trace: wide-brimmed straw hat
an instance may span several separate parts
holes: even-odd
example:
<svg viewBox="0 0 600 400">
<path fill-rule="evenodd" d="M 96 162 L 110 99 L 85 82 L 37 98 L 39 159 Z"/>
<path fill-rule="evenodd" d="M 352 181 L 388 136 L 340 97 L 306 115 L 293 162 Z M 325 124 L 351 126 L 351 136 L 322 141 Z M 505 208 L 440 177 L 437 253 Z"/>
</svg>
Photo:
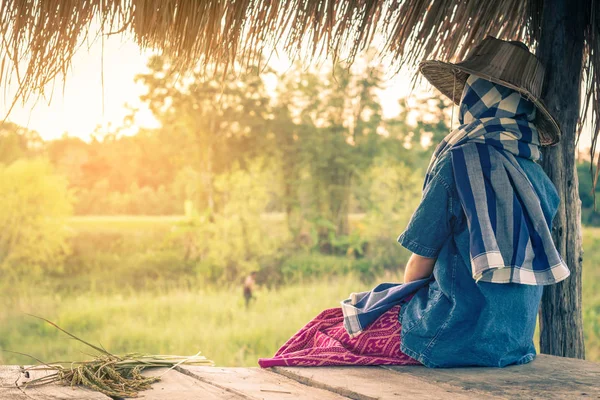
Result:
<svg viewBox="0 0 600 400">
<path fill-rule="evenodd" d="M 468 76 L 472 74 L 520 92 L 524 97 L 533 102 L 537 109 L 535 124 L 539 132 L 541 146 L 549 146 L 555 144 L 560 140 L 561 132 L 559 124 L 550 113 L 542 100 L 544 81 L 544 68 L 540 62 L 528 49 L 526 45 L 520 42 L 499 40 L 488 35 L 481 43 L 477 45 L 465 60 L 455 64 L 432 60 L 424 61 L 420 64 L 419 69 L 429 82 L 458 105 Z"/>
</svg>

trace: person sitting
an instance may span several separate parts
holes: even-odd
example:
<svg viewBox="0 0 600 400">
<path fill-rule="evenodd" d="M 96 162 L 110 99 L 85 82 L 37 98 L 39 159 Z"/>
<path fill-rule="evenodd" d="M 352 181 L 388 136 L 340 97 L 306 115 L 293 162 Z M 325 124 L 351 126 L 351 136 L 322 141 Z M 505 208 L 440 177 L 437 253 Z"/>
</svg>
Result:
<svg viewBox="0 0 600 400">
<path fill-rule="evenodd" d="M 543 286 L 557 283 L 569 277 L 569 270 L 559 254 L 551 238 L 551 223 L 558 209 L 559 199 L 556 189 L 537 161 L 541 158 L 540 147 L 555 144 L 560 136 L 559 126 L 541 101 L 544 68 L 523 43 L 504 41 L 489 37 L 479 44 L 465 61 L 456 64 L 428 61 L 421 64 L 420 70 L 433 85 L 459 105 L 460 126 L 445 137 L 435 150 L 426 174 L 422 198 L 407 227 L 397 241 L 413 253 L 406 266 L 403 284 L 380 284 L 371 292 L 354 293 L 337 308 L 325 310 L 285 343 L 273 357 L 259 360 L 259 366 L 384 365 L 422 364 L 428 367 L 488 366 L 499 367 L 530 362 L 536 355 L 533 338 Z"/>
</svg>

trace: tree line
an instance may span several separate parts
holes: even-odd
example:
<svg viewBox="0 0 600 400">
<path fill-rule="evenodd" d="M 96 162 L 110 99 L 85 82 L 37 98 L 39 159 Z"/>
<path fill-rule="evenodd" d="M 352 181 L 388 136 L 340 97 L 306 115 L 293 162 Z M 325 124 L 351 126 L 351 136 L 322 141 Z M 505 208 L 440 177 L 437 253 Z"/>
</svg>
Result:
<svg viewBox="0 0 600 400">
<path fill-rule="evenodd" d="M 284 234 L 294 246 L 307 246 L 326 254 L 352 254 L 356 259 L 374 253 L 382 261 L 390 248 L 374 244 L 381 241 L 389 244 L 400 233 L 419 200 L 423 174 L 435 146 L 449 130 L 449 102 L 427 95 L 416 95 L 409 107 L 406 99 L 399 99 L 399 115 L 385 119 L 379 91 L 384 87 L 385 68 L 366 57 L 351 68 L 338 63 L 317 70 L 295 65 L 283 73 L 257 66 L 242 75 L 232 71 L 208 75 L 204 69 L 184 78 L 175 74 L 166 58 L 152 57 L 145 72 L 135 77 L 147 90 L 141 97 L 161 126 L 154 129 L 143 128 L 133 135 L 124 134 L 134 127 L 136 109 L 118 126 L 96 131 L 89 142 L 70 135 L 44 142 L 38 133 L 9 122 L 0 125 L 0 173 L 11 178 L 14 185 L 4 184 L 5 191 L 28 186 L 24 182 L 55 182 L 44 186 L 48 193 L 20 188 L 21 196 L 66 203 L 55 208 L 44 206 L 18 211 L 22 198 L 0 212 L 7 224 L 24 227 L 25 216 L 56 209 L 62 215 L 187 215 L 192 222 L 182 237 L 185 259 L 200 259 L 221 271 L 248 260 L 247 270 L 265 254 L 263 213 L 285 214 Z M 590 177 L 583 163 L 579 169 L 584 223 L 600 224 L 599 214 L 594 211 Z M 56 250 L 65 246 L 58 236 L 38 226 L 34 230 L 45 232 Z M 5 233 L 0 248 L 7 258 L 9 244 L 20 241 Z M 351 228 L 350 214 L 363 214 L 365 219 Z M 227 243 L 229 258 L 216 243 Z M 25 215 L 20 222 L 10 215 Z M 207 238 L 212 238 L 212 247 L 206 246 Z M 32 179 L 46 174 L 47 179 Z M 42 214 L 36 223 L 43 224 Z"/>
<path fill-rule="evenodd" d="M 298 65 L 283 73 L 255 70 L 241 75 L 232 72 L 211 76 L 199 71 L 184 79 L 171 71 L 168 60 L 156 56 L 149 61 L 148 71 L 135 78 L 148 89 L 141 98 L 162 126 L 157 129 L 142 129 L 131 137 L 122 133 L 133 123 L 135 111 L 123 123 L 107 132 L 97 129 L 91 142 L 85 142 L 75 136 L 67 136 L 44 143 L 36 133 L 9 123 L 2 125 L 3 138 L 0 150 L 0 162 L 7 164 L 22 157 L 43 155 L 68 179 L 70 187 L 76 191 L 75 214 L 181 214 L 185 200 L 191 200 L 197 210 L 216 211 L 221 206 L 223 194 L 215 191 L 215 176 L 236 168 L 246 169 L 251 162 L 261 158 L 266 167 L 278 171 L 278 181 L 273 183 L 270 209 L 285 212 L 291 217 L 296 213 L 322 217 L 335 223 L 340 232 L 348 233 L 347 215 L 352 205 L 352 186 L 380 157 L 401 162 L 416 170 L 426 164 L 430 148 L 418 144 L 423 133 L 440 137 L 447 129 L 442 102 L 433 98 L 423 99 L 419 105 L 434 115 L 434 123 L 418 122 L 416 126 L 406 124 L 407 107 L 403 104 L 401 114 L 385 121 L 377 91 L 383 87 L 383 67 L 366 60 L 366 66 L 351 69 L 338 64 L 323 71 L 307 70 Z M 275 90 L 267 90 L 264 76 L 274 76 L 278 83 Z"/>
</svg>

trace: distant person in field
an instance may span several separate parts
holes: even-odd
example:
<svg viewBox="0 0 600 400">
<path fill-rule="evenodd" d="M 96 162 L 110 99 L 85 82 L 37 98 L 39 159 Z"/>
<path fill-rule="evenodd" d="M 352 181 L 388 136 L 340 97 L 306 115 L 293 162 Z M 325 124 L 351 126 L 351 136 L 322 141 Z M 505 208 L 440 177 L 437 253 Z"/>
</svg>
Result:
<svg viewBox="0 0 600 400">
<path fill-rule="evenodd" d="M 253 295 L 255 289 L 256 281 L 255 282 L 256 276 L 256 271 L 252 271 L 245 279 L 243 285 L 243 293 L 245 301 L 245 305 L 247 309 L 248 308 L 252 299 L 254 298 Z"/>
<path fill-rule="evenodd" d="M 487 36 L 463 62 L 455 64 L 433 61 L 422 62 L 420 70 L 432 85 L 459 105 L 459 126 L 445 137 L 435 150 L 426 174 L 421 202 L 398 242 L 413 253 L 406 265 L 403 284 L 384 283 L 369 292 L 354 293 L 338 307 L 324 311 L 296 334 L 272 358 L 259 360 L 260 366 L 387 365 L 423 364 L 428 367 L 487 366 L 494 367 L 528 363 L 536 357 L 533 338 L 543 286 L 557 283 L 569 277 L 569 270 L 556 249 L 551 237 L 551 223 L 559 206 L 557 191 L 538 163 L 541 157 L 540 147 L 556 144 L 561 134 L 559 126 L 540 99 L 544 77 L 543 67 L 523 43 L 503 41 Z"/>
</svg>

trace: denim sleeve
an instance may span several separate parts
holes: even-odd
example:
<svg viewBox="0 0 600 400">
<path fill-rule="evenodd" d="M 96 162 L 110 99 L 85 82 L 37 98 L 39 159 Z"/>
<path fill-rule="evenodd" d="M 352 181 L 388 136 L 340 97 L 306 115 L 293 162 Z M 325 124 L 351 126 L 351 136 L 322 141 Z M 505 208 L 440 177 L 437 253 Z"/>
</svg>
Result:
<svg viewBox="0 0 600 400">
<path fill-rule="evenodd" d="M 435 174 L 424 190 L 421 202 L 413 214 L 409 223 L 405 231 L 399 236 L 398 241 L 401 245 L 417 255 L 430 258 L 436 258 L 443 245 L 450 235 L 452 230 L 451 224 L 452 212 L 452 199 L 450 193 L 450 187 L 439 174 Z"/>
</svg>

